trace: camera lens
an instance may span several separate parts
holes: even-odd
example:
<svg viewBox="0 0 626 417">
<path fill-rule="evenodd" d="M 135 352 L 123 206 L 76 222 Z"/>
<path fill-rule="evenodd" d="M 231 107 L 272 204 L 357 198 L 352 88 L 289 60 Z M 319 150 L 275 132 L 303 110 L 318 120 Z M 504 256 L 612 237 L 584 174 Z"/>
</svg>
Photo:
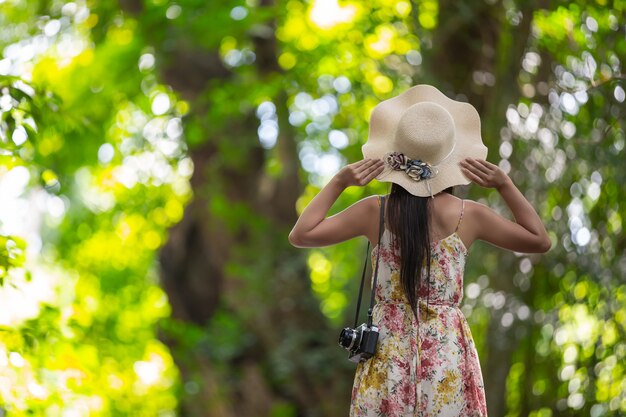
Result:
<svg viewBox="0 0 626 417">
<path fill-rule="evenodd" d="M 356 340 L 358 335 L 356 330 L 349 328 L 344 328 L 341 332 L 339 339 L 339 345 L 349 350 L 354 346 Z"/>
</svg>

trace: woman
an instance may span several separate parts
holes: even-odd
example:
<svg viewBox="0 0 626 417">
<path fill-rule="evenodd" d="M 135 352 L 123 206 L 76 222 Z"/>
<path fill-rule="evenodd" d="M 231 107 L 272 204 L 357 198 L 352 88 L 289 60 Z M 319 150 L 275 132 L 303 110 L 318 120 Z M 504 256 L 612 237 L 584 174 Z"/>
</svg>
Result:
<svg viewBox="0 0 626 417">
<path fill-rule="evenodd" d="M 293 246 L 305 248 L 327 246 L 359 236 L 367 236 L 373 246 L 378 242 L 380 199 L 376 196 L 364 198 L 336 215 L 326 218 L 328 211 L 345 187 L 366 185 L 374 178 L 393 183 L 384 208 L 385 225 L 380 244 L 372 249 L 372 266 L 375 252 L 381 252 L 372 321 L 381 329 L 375 355 L 357 365 L 352 393 L 350 417 L 380 417 L 487 416 L 484 386 L 478 357 L 468 323 L 460 309 L 463 292 L 463 269 L 472 243 L 479 239 L 508 250 L 519 252 L 546 252 L 552 245 L 539 216 L 506 174 L 495 165 L 484 160 L 487 150 L 482 142 L 478 113 L 471 105 L 451 100 L 432 86 L 418 85 L 395 97 L 378 104 L 372 112 L 368 142 L 362 148 L 365 158 L 341 169 L 304 210 L 288 237 Z M 453 186 L 470 182 L 497 189 L 515 217 L 515 222 L 509 221 L 485 205 L 469 200 L 462 200 L 451 194 Z"/>
</svg>

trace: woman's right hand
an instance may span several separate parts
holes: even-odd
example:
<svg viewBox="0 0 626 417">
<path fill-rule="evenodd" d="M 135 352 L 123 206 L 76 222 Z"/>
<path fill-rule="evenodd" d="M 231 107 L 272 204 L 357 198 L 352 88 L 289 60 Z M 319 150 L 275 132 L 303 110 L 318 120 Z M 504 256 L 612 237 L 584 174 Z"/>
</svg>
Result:
<svg viewBox="0 0 626 417">
<path fill-rule="evenodd" d="M 458 163 L 464 175 L 473 182 L 484 187 L 491 187 L 496 188 L 515 217 L 515 222 L 506 219 L 487 206 L 481 203 L 470 201 L 466 207 L 467 216 L 473 220 L 465 228 L 465 234 L 471 243 L 475 239 L 483 240 L 500 247 L 517 252 L 534 253 L 542 253 L 548 251 L 552 244 L 549 236 L 538 214 L 530 203 L 517 188 L 509 177 L 497 166 L 481 159 L 466 158 L 466 159 Z"/>
<path fill-rule="evenodd" d="M 489 162 L 483 159 L 466 158 L 458 162 L 464 176 L 473 182 L 483 187 L 499 189 L 509 181 L 511 180 L 504 171 L 496 165 Z"/>
</svg>

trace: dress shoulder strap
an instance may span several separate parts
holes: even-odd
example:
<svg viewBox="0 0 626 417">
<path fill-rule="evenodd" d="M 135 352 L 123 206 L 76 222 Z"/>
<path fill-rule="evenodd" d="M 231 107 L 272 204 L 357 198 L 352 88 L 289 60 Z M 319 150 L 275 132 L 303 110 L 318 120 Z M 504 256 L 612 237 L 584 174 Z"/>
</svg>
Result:
<svg viewBox="0 0 626 417">
<path fill-rule="evenodd" d="M 389 196 L 386 196 L 377 195 L 377 199 L 379 207 L 380 208 L 383 200 L 385 200 L 387 199 L 385 198 Z M 386 220 L 387 214 L 383 212 L 384 222 L 385 228 L 387 223 Z M 383 230 L 385 230 L 384 228 Z"/>
<path fill-rule="evenodd" d="M 455 231 L 456 233 L 458 229 L 462 219 L 464 210 L 464 199 L 462 199 L 462 205 L 460 215 L 456 228 L 455 227 Z"/>
</svg>

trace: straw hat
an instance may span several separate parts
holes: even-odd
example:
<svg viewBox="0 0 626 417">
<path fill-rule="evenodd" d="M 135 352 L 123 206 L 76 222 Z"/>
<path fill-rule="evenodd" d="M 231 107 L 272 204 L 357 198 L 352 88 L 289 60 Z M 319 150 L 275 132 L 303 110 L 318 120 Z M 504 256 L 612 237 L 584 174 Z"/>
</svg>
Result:
<svg viewBox="0 0 626 417">
<path fill-rule="evenodd" d="M 479 113 L 471 104 L 450 99 L 436 88 L 430 85 L 422 84 L 412 87 L 395 97 L 383 101 L 375 106 L 371 114 L 368 140 L 362 147 L 363 158 L 381 158 L 385 163 L 385 169 L 375 178 L 380 181 L 397 183 L 415 196 L 432 196 L 451 186 L 471 183 L 463 174 L 457 163 L 466 157 L 486 159 L 488 149 L 482 142 Z"/>
</svg>

